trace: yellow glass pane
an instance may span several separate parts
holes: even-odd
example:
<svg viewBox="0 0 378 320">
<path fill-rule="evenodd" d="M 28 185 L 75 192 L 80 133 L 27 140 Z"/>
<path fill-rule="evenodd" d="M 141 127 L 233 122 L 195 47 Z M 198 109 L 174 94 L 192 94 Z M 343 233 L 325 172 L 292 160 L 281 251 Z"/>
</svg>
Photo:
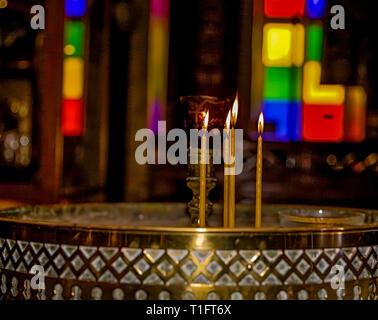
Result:
<svg viewBox="0 0 378 320">
<path fill-rule="evenodd" d="M 304 64 L 303 87 L 303 99 L 306 104 L 336 105 L 341 105 L 344 103 L 345 95 L 345 90 L 344 86 L 340 85 L 320 85 L 321 75 L 321 64 L 316 61 L 309 61 Z"/>
<path fill-rule="evenodd" d="M 263 62 L 265 66 L 276 66 L 287 67 L 291 65 L 291 54 L 292 32 L 291 24 L 281 24 L 269 23 L 264 26 L 263 35 Z"/>
<path fill-rule="evenodd" d="M 72 57 L 70 58 L 65 58 L 63 61 L 63 91 L 62 89 L 63 98 L 68 99 L 79 99 L 83 97 L 84 77 L 84 59 L 76 57 Z"/>
<path fill-rule="evenodd" d="M 303 25 L 301 24 L 297 24 L 293 26 L 294 31 L 293 34 L 293 42 L 292 59 L 292 63 L 296 66 L 298 67 L 302 66 L 304 60 L 305 44 L 305 30 Z"/>
<path fill-rule="evenodd" d="M 305 33 L 303 25 L 299 24 L 281 23 L 268 23 L 264 26 L 263 33 L 263 39 L 262 60 L 264 65 L 268 67 L 283 67 L 300 66 L 303 64 L 304 54 L 304 37 Z"/>
</svg>

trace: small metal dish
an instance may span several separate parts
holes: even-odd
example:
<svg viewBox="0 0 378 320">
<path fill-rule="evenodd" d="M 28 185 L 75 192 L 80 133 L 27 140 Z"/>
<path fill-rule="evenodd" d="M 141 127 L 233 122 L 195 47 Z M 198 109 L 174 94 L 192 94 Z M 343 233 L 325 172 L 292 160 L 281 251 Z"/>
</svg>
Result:
<svg viewBox="0 0 378 320">
<path fill-rule="evenodd" d="M 329 209 L 286 209 L 278 212 L 279 217 L 281 226 L 287 227 L 290 226 L 300 226 L 309 225 L 326 226 L 349 225 L 363 225 L 365 218 L 365 214 L 360 212 L 349 212 L 341 210 Z"/>
</svg>

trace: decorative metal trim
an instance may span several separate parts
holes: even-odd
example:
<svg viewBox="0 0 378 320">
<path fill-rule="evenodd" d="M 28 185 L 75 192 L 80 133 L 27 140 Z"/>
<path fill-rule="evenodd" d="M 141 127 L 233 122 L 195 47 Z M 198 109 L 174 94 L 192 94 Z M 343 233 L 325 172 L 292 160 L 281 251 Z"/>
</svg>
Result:
<svg viewBox="0 0 378 320">
<path fill-rule="evenodd" d="M 279 228 L 273 230 L 237 229 L 232 231 L 221 229 L 159 228 L 162 230 L 129 230 L 132 228 L 74 225 L 70 227 L 57 223 L 26 222 L 9 214 L 6 218 L 0 214 L 0 299 L 378 299 L 378 226 L 371 224 L 360 227 L 335 228 L 323 230 Z M 46 276 L 46 289 L 41 291 L 31 289 L 30 281 L 33 276 L 30 272 L 33 265 L 43 265 Z M 330 286 L 337 265 L 343 266 L 345 273 L 345 290 L 334 290 Z"/>
</svg>

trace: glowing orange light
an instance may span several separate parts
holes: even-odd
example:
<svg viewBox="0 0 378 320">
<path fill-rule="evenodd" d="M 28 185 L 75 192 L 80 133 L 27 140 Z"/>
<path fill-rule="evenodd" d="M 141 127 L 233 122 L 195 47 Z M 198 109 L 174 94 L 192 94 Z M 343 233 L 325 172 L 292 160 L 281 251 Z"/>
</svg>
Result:
<svg viewBox="0 0 378 320">
<path fill-rule="evenodd" d="M 238 113 L 238 95 L 237 93 L 233 104 L 232 111 L 232 125 L 235 126 L 237 121 Z"/>
<path fill-rule="evenodd" d="M 258 125 L 258 133 L 261 135 L 263 133 L 264 127 L 264 119 L 262 111 L 259 116 Z"/>
<path fill-rule="evenodd" d="M 205 112 L 207 113 L 203 112 L 204 118 L 204 122 L 203 129 L 207 130 L 209 117 L 209 111 Z"/>
<path fill-rule="evenodd" d="M 366 136 L 366 106 L 367 98 L 366 93 L 364 88 L 360 86 L 352 86 L 347 88 L 346 92 L 346 96 L 344 113 L 345 117 L 344 124 L 344 140 L 352 142 L 360 142 L 364 140 Z"/>
</svg>

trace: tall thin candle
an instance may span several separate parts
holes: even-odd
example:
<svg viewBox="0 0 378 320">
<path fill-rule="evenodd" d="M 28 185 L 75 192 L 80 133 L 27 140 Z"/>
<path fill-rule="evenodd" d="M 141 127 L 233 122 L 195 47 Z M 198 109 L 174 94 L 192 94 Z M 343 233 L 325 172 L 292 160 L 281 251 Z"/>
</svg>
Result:
<svg viewBox="0 0 378 320">
<path fill-rule="evenodd" d="M 199 220 L 199 226 L 201 227 L 205 227 L 206 225 L 206 170 L 207 166 L 206 163 L 207 145 L 207 141 L 205 133 L 201 138 L 201 146 L 200 169 L 200 197 Z M 207 112 L 204 117 L 204 121 L 202 129 L 206 132 L 208 126 L 209 112 Z"/>
<path fill-rule="evenodd" d="M 229 177 L 229 181 L 230 185 L 229 190 L 229 218 L 228 223 L 230 228 L 235 228 L 235 126 L 237 121 L 238 111 L 238 96 L 237 94 L 232 108 L 231 131 L 231 173 Z"/>
<path fill-rule="evenodd" d="M 229 173 L 226 171 L 229 169 L 230 161 L 230 137 L 231 115 L 231 111 L 229 111 L 226 121 L 225 127 L 224 152 L 224 227 L 228 227 L 229 223 L 229 198 L 230 194 L 229 193 L 230 184 Z"/>
<path fill-rule="evenodd" d="M 264 126 L 264 122 L 263 113 L 260 113 L 258 124 L 258 133 L 259 133 L 257 150 L 256 173 L 256 196 L 255 219 L 255 228 L 261 228 L 262 212 L 262 178 L 263 156 L 263 145 L 262 134 Z"/>
</svg>

